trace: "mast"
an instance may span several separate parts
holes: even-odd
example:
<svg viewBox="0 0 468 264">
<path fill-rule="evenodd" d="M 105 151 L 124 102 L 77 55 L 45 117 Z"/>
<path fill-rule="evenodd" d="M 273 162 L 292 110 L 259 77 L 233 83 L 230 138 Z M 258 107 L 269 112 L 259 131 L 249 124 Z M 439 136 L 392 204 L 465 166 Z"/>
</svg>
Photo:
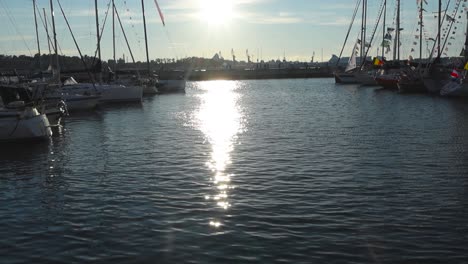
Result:
<svg viewBox="0 0 468 264">
<path fill-rule="evenodd" d="M 142 9 L 143 21 L 144 29 L 145 43 L 146 53 L 147 65 L 148 77 L 150 74 L 150 62 L 149 57 L 148 44 L 147 35 L 146 20 L 145 13 L 144 0 L 141 0 Z"/>
<path fill-rule="evenodd" d="M 98 65 L 101 66 L 101 54 L 100 41 L 100 37 L 99 20 L 98 7 L 97 0 L 95 0 L 95 8 L 96 26 L 97 42 L 98 60 Z M 98 78 L 100 85 L 102 82 L 102 71 L 103 70 L 99 69 L 99 80 Z"/>
<path fill-rule="evenodd" d="M 397 0 L 397 10 L 396 23 L 396 27 L 395 32 L 396 30 L 394 44 L 394 49 L 393 60 L 400 60 L 400 0 Z"/>
<path fill-rule="evenodd" d="M 38 51 L 39 59 L 39 69 L 42 70 L 41 63 L 41 53 L 39 40 L 38 29 L 37 21 L 36 10 L 36 0 L 33 0 L 33 4 L 34 16 L 35 26 L 36 38 Z"/>
<path fill-rule="evenodd" d="M 45 8 L 43 8 L 44 20 L 45 28 L 47 36 L 48 41 L 47 42 L 48 44 L 49 56 L 51 53 L 50 41 L 49 34 L 47 21 L 47 17 Z"/>
<path fill-rule="evenodd" d="M 401 28 L 400 30 L 401 8 L 401 2 L 402 1 L 398 0 L 397 5 L 398 3 L 397 10 L 397 34 L 398 38 L 397 47 L 397 58 L 399 62 L 400 60 L 400 32 Z"/>
<path fill-rule="evenodd" d="M 422 63 L 422 52 L 423 48 L 422 47 L 423 25 L 423 5 L 424 1 L 422 0 L 420 0 L 420 15 L 419 13 L 420 19 L 420 33 L 419 37 L 420 55 L 420 63 Z"/>
<path fill-rule="evenodd" d="M 116 51 L 115 34 L 115 7 L 114 0 L 112 0 L 112 22 L 113 40 L 113 57 L 114 65 L 113 69 L 114 73 L 114 80 L 116 76 L 116 68 L 117 64 L 116 57 Z"/>
<path fill-rule="evenodd" d="M 365 51 L 365 27 L 366 13 L 365 15 L 366 3 L 368 1 L 364 0 L 362 2 L 362 11 L 361 30 L 361 41 L 360 52 L 360 56 L 361 64 L 362 64 Z"/>
<path fill-rule="evenodd" d="M 386 25 L 386 18 L 387 4 L 387 0 L 385 0 L 384 2 L 384 6 L 383 23 L 383 28 L 382 37 L 383 35 L 382 43 L 384 43 L 385 39 Z M 382 46 L 382 59 L 384 58 L 385 50 L 383 44 Z"/>
<path fill-rule="evenodd" d="M 465 64 L 467 59 L 468 61 L 468 12 L 466 12 L 467 16 L 467 25 L 466 34 L 465 45 L 464 50 Z"/>
<path fill-rule="evenodd" d="M 57 71 L 56 76 L 59 86 L 61 82 L 60 73 L 60 69 L 58 53 L 57 36 L 56 32 L 55 21 L 53 5 L 53 0 L 50 0 L 50 4 L 52 20 L 53 29 L 54 43 L 54 51 L 55 55 L 56 71 Z"/>
<path fill-rule="evenodd" d="M 441 25 L 442 7 L 442 0 L 439 0 L 438 15 L 438 29 L 437 46 L 438 54 L 437 58 L 440 58 L 441 54 L 441 49 L 440 51 L 441 45 Z"/>
</svg>

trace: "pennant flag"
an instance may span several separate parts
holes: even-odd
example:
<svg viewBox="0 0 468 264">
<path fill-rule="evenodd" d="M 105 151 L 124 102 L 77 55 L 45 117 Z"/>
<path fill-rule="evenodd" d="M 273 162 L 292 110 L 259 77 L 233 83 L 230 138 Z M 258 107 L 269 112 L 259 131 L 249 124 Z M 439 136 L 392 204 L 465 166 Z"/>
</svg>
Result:
<svg viewBox="0 0 468 264">
<path fill-rule="evenodd" d="M 450 16 L 451 15 L 446 14 L 446 20 L 449 22 L 455 22 L 455 19 Z"/>
<path fill-rule="evenodd" d="M 464 67 L 465 70 L 468 70 L 468 62 L 467 62 Z"/>
<path fill-rule="evenodd" d="M 157 0 L 154 0 L 155 3 L 159 14 L 162 22 L 163 26 L 165 26 L 164 16 L 163 15 L 160 8 L 158 3 Z"/>
<path fill-rule="evenodd" d="M 460 76 L 457 70 L 455 69 L 454 68 L 450 75 L 452 77 L 450 78 L 457 79 L 460 77 Z M 466 65 L 465 66 L 466 68 Z"/>
</svg>

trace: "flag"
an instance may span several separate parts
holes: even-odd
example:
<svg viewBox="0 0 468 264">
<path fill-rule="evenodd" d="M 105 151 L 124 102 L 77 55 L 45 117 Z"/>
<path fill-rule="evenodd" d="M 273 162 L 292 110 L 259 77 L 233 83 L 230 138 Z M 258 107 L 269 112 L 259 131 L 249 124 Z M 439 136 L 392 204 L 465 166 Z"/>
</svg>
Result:
<svg viewBox="0 0 468 264">
<path fill-rule="evenodd" d="M 458 79 L 460 76 L 457 70 L 455 69 L 453 69 L 450 75 L 452 79 Z M 465 66 L 466 68 L 466 65 Z"/>
<path fill-rule="evenodd" d="M 384 64 L 383 60 L 381 60 L 377 57 L 375 57 L 373 61 L 373 64 L 376 66 L 380 66 Z"/>
<path fill-rule="evenodd" d="M 380 61 L 376 56 L 373 61 L 374 66 L 375 65 L 379 65 Z"/>
<path fill-rule="evenodd" d="M 446 20 L 449 22 L 455 22 L 455 19 L 450 16 L 451 15 L 446 14 Z"/>
<path fill-rule="evenodd" d="M 468 70 L 468 62 L 467 62 L 464 67 L 465 70 Z"/>
<path fill-rule="evenodd" d="M 158 3 L 157 0 L 154 0 L 155 3 L 159 14 L 162 22 L 163 26 L 165 26 L 164 16 L 163 15 L 160 8 Z"/>
</svg>

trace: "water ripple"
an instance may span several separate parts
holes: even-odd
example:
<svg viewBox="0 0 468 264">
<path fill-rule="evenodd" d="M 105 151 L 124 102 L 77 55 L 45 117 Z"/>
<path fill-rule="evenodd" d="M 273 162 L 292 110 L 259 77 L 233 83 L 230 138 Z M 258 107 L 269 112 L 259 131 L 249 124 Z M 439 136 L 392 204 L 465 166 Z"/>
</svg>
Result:
<svg viewBox="0 0 468 264">
<path fill-rule="evenodd" d="M 145 99 L 143 104 L 103 107 L 93 114 L 67 117 L 63 130 L 49 141 L 33 145 L 2 145 L 0 149 L 0 237 L 0 262 L 5 263 L 176 263 L 467 263 L 468 231 L 468 209 L 467 118 L 468 105 L 462 101 L 415 95 L 405 95 L 354 86 L 335 86 L 332 79 L 307 80 L 190 82 L 185 95 L 164 95 Z"/>
</svg>

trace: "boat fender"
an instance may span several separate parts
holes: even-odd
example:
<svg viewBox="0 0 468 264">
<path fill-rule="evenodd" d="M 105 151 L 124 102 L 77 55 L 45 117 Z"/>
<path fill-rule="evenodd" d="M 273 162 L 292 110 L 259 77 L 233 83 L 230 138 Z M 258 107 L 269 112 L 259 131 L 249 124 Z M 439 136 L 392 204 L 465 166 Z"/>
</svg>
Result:
<svg viewBox="0 0 468 264">
<path fill-rule="evenodd" d="M 57 107 L 61 113 L 60 115 L 63 116 L 68 116 L 68 111 L 66 103 L 62 100 L 61 100 L 57 103 Z"/>
</svg>

